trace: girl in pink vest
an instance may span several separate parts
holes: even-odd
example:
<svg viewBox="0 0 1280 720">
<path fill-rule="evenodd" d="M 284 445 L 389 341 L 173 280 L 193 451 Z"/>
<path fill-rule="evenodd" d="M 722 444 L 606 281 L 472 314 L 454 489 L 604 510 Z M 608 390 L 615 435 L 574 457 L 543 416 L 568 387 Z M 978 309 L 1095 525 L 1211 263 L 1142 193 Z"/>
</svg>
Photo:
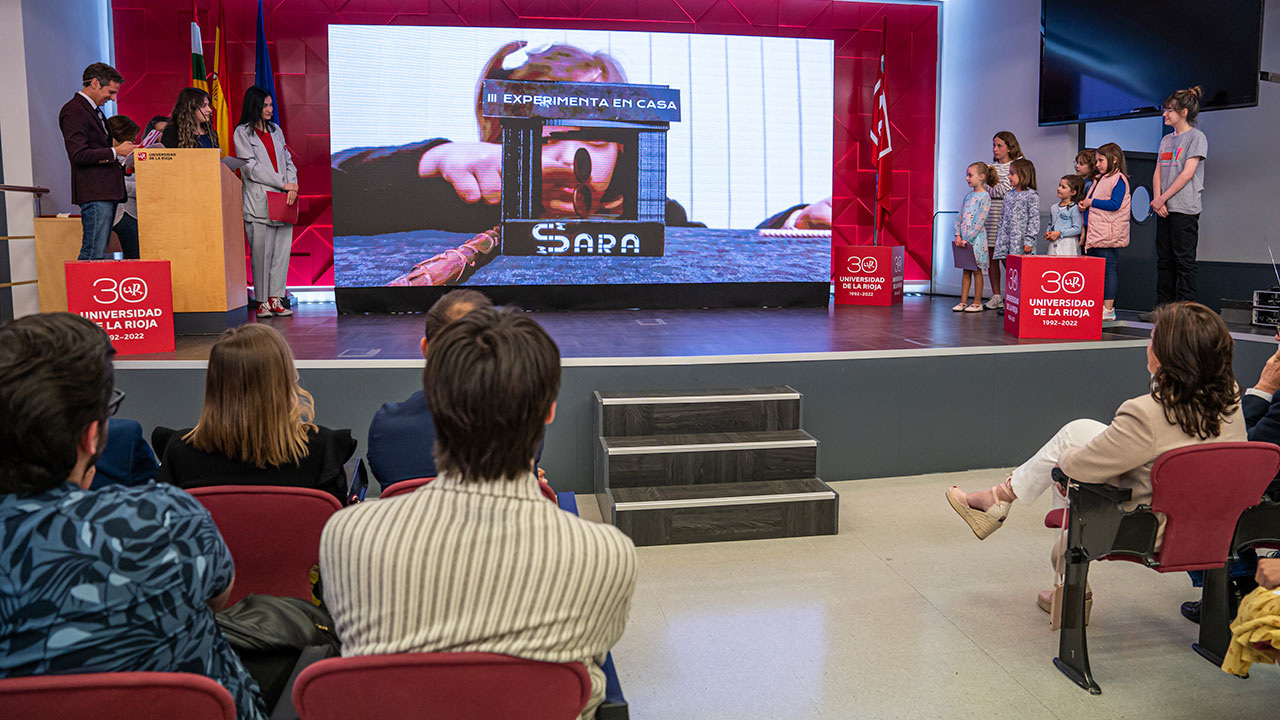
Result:
<svg viewBox="0 0 1280 720">
<path fill-rule="evenodd" d="M 1087 213 L 1086 255 L 1103 258 L 1106 262 L 1104 289 L 1104 305 L 1103 320 L 1114 320 L 1116 316 L 1114 307 L 1117 285 L 1116 267 L 1119 249 L 1129 244 L 1131 194 L 1122 150 L 1116 143 L 1109 143 L 1097 148 L 1096 165 L 1099 177 L 1079 207 Z"/>
</svg>

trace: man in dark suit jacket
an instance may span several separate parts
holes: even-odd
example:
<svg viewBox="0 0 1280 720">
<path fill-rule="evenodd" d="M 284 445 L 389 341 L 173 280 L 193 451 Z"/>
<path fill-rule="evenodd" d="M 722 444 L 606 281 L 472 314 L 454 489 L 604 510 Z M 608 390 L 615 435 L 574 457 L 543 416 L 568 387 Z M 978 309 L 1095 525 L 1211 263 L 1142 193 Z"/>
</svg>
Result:
<svg viewBox="0 0 1280 720">
<path fill-rule="evenodd" d="M 85 69 L 82 77 L 83 88 L 60 109 L 59 122 L 71 166 L 72 186 L 72 202 L 80 207 L 83 232 L 82 247 L 78 256 L 80 260 L 103 258 L 115 218 L 116 205 L 126 199 L 123 167 L 119 159 L 133 153 L 134 143 L 125 142 L 113 148 L 106 126 L 106 117 L 100 107 L 118 93 L 123 78 L 114 68 L 103 63 L 93 63 Z"/>
<path fill-rule="evenodd" d="M 1280 349 L 1266 361 L 1256 385 L 1247 390 L 1242 401 L 1242 408 L 1250 441 L 1268 442 L 1280 445 L 1280 403 L 1275 396 L 1280 389 Z M 1280 330 L 1276 337 L 1280 341 Z"/>
<path fill-rule="evenodd" d="M 436 468 L 433 455 L 435 435 L 434 421 L 423 391 L 418 390 L 403 402 L 384 404 L 375 415 L 368 433 L 369 448 L 367 457 L 371 470 L 382 488 L 401 481 L 436 476 Z M 493 307 L 489 298 L 476 290 L 460 289 L 446 294 L 434 303 L 427 313 L 423 338 L 419 341 L 423 358 L 427 356 L 429 343 L 444 327 L 475 309 Z"/>
</svg>

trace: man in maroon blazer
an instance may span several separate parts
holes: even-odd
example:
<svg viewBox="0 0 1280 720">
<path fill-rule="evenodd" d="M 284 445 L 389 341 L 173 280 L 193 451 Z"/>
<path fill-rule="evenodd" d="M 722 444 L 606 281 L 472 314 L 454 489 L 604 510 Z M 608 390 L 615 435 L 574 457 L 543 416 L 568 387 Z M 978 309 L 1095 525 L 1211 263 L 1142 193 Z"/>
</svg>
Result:
<svg viewBox="0 0 1280 720">
<path fill-rule="evenodd" d="M 84 88 L 63 106 L 59 115 L 59 122 L 71 166 L 72 188 L 72 202 L 80 207 L 83 231 L 82 246 L 77 259 L 103 259 L 110 236 L 117 204 L 125 200 L 124 170 L 120 160 L 133 152 L 134 144 L 128 141 L 113 148 L 106 126 L 106 117 L 100 107 L 118 93 L 123 77 L 112 67 L 103 63 L 94 63 L 85 68 L 82 79 Z"/>
</svg>

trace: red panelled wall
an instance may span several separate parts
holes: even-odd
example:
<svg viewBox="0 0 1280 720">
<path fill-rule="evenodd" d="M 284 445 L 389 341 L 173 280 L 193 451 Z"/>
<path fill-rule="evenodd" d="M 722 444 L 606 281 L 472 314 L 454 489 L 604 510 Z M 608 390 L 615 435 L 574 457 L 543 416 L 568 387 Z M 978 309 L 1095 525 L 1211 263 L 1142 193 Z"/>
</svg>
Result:
<svg viewBox="0 0 1280 720">
<path fill-rule="evenodd" d="M 938 6 L 809 0 L 355 0 L 265 0 L 265 25 L 282 113 L 281 122 L 299 170 L 303 214 L 296 229 L 288 281 L 290 285 L 333 285 L 333 266 L 329 152 L 327 25 L 336 24 L 454 25 L 504 27 L 551 27 L 826 38 L 835 41 L 834 183 L 836 243 L 870 244 L 875 181 L 868 148 L 872 89 L 877 73 L 883 23 L 888 22 L 886 81 L 894 150 L 890 243 L 907 245 L 907 280 L 928 280 L 931 260 L 936 106 Z M 116 66 L 127 80 L 119 96 L 118 110 L 142 124 L 154 114 L 167 114 L 179 89 L 189 84 L 191 5 L 178 0 L 113 0 Z M 225 14 L 228 49 L 226 88 L 235 122 L 244 90 L 253 83 L 257 2 L 253 0 L 196 0 L 207 64 L 212 66 L 214 29 L 220 1 Z"/>
</svg>

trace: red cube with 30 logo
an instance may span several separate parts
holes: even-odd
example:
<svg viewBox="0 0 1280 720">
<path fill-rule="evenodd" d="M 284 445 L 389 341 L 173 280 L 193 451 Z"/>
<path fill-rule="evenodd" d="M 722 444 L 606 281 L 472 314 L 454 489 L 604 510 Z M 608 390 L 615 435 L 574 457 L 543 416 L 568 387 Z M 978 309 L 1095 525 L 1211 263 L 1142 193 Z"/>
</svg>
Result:
<svg viewBox="0 0 1280 720">
<path fill-rule="evenodd" d="M 87 261 L 67 262 L 65 266 L 68 310 L 94 321 L 107 332 L 116 351 L 122 355 L 174 351 L 175 340 L 170 262 L 166 260 L 131 260 L 127 261 Z"/>
<path fill-rule="evenodd" d="M 1021 338 L 1083 339 L 1101 340 L 1103 289 L 1105 262 L 1102 258 L 1074 256 L 1046 256 L 1010 255 L 1007 259 L 1004 326 L 1005 330 Z"/>
<path fill-rule="evenodd" d="M 833 247 L 833 274 L 836 304 L 875 305 L 893 305 L 902 303 L 905 252 L 902 246 L 859 246 L 837 245 Z"/>
</svg>

